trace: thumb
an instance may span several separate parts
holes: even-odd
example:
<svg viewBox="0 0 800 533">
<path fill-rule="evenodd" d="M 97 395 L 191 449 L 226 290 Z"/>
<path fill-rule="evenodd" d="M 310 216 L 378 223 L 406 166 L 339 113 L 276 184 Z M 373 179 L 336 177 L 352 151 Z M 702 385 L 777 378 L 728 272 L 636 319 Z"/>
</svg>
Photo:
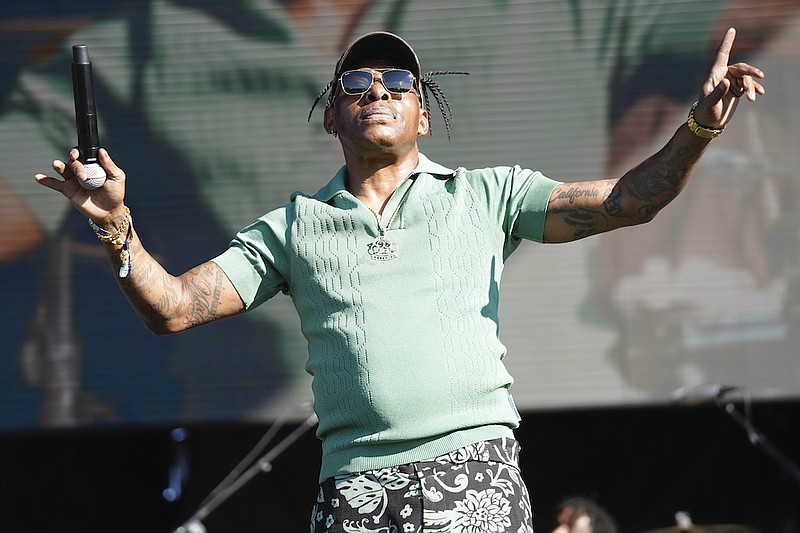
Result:
<svg viewBox="0 0 800 533">
<path fill-rule="evenodd" d="M 728 92 L 730 90 L 731 82 L 727 77 L 723 77 L 720 81 L 704 98 L 705 102 L 709 108 L 715 106 Z"/>
</svg>

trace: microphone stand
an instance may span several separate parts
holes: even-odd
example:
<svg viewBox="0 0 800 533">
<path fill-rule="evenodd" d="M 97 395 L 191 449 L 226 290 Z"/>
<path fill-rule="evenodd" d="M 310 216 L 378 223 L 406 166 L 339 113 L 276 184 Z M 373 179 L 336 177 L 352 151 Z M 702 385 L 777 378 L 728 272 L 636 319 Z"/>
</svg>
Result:
<svg viewBox="0 0 800 533">
<path fill-rule="evenodd" d="M 254 464 L 243 470 L 244 466 L 251 461 L 251 457 L 258 453 L 258 449 L 269 441 L 283 424 L 284 415 L 279 419 L 257 445 L 211 493 L 204 501 L 196 512 L 182 525 L 172 533 L 205 533 L 206 529 L 202 522 L 210 513 L 242 487 L 259 472 L 271 472 L 273 460 L 310 429 L 314 427 L 318 422 L 317 414 L 312 414 L 302 424 L 265 454 Z"/>
<path fill-rule="evenodd" d="M 745 430 L 751 443 L 769 456 L 783 468 L 793 479 L 800 487 L 800 467 L 770 442 L 752 423 L 749 411 L 749 400 L 745 400 L 746 404 L 745 414 L 740 413 L 733 402 L 724 400 L 720 395 L 716 400 L 716 404 L 739 425 Z"/>
</svg>

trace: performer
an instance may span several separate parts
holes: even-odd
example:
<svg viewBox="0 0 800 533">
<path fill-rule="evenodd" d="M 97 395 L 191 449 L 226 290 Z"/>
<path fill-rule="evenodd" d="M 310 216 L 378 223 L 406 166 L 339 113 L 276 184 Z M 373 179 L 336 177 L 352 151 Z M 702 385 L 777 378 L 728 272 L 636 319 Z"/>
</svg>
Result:
<svg viewBox="0 0 800 533">
<path fill-rule="evenodd" d="M 37 174 L 38 183 L 62 193 L 84 217 L 106 247 L 122 290 L 147 326 L 157 334 L 170 334 L 250 311 L 281 291 L 293 298 L 309 348 L 308 359 L 323 450 L 319 493 L 312 516 L 312 530 L 377 531 L 533 531 L 529 497 L 518 467 L 519 446 L 513 432 L 520 420 L 509 391 L 513 380 L 503 366 L 504 348 L 498 337 L 498 292 L 504 261 L 524 239 L 545 243 L 566 242 L 650 220 L 682 191 L 706 147 L 729 123 L 742 95 L 753 101 L 764 92 L 761 70 L 745 63 L 727 64 L 736 31 L 728 30 L 688 118 L 662 150 L 620 177 L 565 184 L 520 166 L 454 170 L 429 160 L 419 151 L 418 138 L 429 133 L 430 96 L 434 96 L 449 128 L 448 103 L 436 82 L 422 71 L 416 53 L 401 37 L 385 32 L 369 33 L 354 41 L 337 62 L 332 79 L 317 100 L 328 94 L 322 125 L 341 144 L 345 165 L 313 196 L 297 194 L 289 203 L 271 211 L 240 231 L 222 254 L 178 276 L 170 274 L 143 248 L 125 200 L 126 175 L 103 149 L 99 158 L 109 177 L 102 188 L 88 191 L 79 185 L 86 175 L 74 149 L 67 162 L 55 161 L 52 166 L 63 179 Z M 175 235 L 176 247 L 182 239 L 202 236 Z"/>
</svg>

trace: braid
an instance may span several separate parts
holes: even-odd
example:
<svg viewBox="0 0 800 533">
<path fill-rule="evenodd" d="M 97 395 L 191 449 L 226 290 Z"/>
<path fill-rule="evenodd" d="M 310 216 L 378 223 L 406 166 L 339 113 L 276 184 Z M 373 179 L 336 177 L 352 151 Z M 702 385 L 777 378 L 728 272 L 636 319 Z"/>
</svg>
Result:
<svg viewBox="0 0 800 533">
<path fill-rule="evenodd" d="M 441 112 L 449 141 L 451 138 L 452 126 L 453 122 L 452 115 L 452 111 L 448 101 L 444 93 L 437 83 L 431 77 L 441 75 L 469 75 L 469 72 L 453 71 L 430 71 L 422 76 L 420 83 L 425 94 L 426 108 L 430 116 L 430 102 L 428 98 L 428 89 L 431 92 Z M 432 134 L 432 127 L 429 132 Z"/>
<path fill-rule="evenodd" d="M 312 106 L 308 116 L 307 121 L 310 122 L 310 119 L 317 104 L 323 97 L 331 88 L 334 84 L 335 80 L 330 81 L 324 88 L 317 96 Z M 328 106 L 330 106 L 332 99 L 332 95 L 330 95 L 328 99 Z"/>
</svg>

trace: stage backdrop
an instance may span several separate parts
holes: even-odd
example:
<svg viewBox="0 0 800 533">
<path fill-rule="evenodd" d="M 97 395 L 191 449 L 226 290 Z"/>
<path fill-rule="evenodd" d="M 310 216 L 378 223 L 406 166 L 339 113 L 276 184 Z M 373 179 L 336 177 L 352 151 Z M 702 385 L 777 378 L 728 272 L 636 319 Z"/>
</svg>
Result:
<svg viewBox="0 0 800 533">
<path fill-rule="evenodd" d="M 267 420 L 312 398 L 303 368 L 307 351 L 290 298 L 281 295 L 246 316 L 173 337 L 157 338 L 146 331 L 118 292 L 114 276 L 90 229 L 61 196 L 35 184 L 32 175 L 46 171 L 76 143 L 70 73 L 71 46 L 87 43 L 94 68 L 101 141 L 128 175 L 128 202 L 145 245 L 175 274 L 217 255 L 240 227 L 288 200 L 292 191 L 316 192 L 343 163 L 337 140 L 323 132 L 321 108 L 306 120 L 314 98 L 331 77 L 333 65 L 347 42 L 366 30 L 386 29 L 400 33 L 416 47 L 425 70 L 470 71 L 471 75 L 439 79 L 455 114 L 455 129 L 450 141 L 437 111 L 433 111 L 433 135 L 420 141 L 423 153 L 449 167 L 522 164 L 564 181 L 619 175 L 660 148 L 683 121 L 726 27 L 740 28 L 733 57 L 763 67 L 768 94 L 754 105 L 743 102 L 732 125 L 711 145 L 688 190 L 651 224 L 567 245 L 523 244 L 504 265 L 500 334 L 509 351 L 505 360 L 516 381 L 512 390 L 521 410 L 664 403 L 677 387 L 709 382 L 740 386 L 757 398 L 800 397 L 800 179 L 800 113 L 795 94 L 800 82 L 800 2 L 635 0 L 625 2 L 546 0 L 462 0 L 313 2 L 182 0 L 91 1 L 29 0 L 0 4 L 0 366 L 0 429 L 227 420 Z"/>
</svg>

